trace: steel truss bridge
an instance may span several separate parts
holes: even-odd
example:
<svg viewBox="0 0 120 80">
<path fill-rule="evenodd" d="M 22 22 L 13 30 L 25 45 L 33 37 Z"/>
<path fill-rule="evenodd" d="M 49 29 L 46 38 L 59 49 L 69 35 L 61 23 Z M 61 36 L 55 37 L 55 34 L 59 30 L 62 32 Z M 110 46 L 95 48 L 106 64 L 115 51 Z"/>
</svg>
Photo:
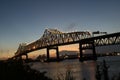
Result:
<svg viewBox="0 0 120 80">
<path fill-rule="evenodd" d="M 92 50 L 93 54 L 93 56 L 92 54 L 94 60 L 98 59 L 97 58 L 96 54 L 95 47 L 98 46 L 113 45 L 120 44 L 120 32 L 109 34 L 104 35 L 95 37 L 91 36 L 90 32 L 86 31 L 76 32 L 62 33 L 64 32 L 59 31 L 56 29 L 45 29 L 44 33 L 41 38 L 36 41 L 29 44 L 28 45 L 24 43 L 20 44 L 17 51 L 16 52 L 14 57 L 11 58 L 18 58 L 22 56 L 22 55 L 26 55 L 26 58 L 28 58 L 28 54 L 27 56 L 28 53 L 33 51 L 38 50 L 45 48 L 46 48 L 47 52 L 47 60 L 49 60 L 50 59 L 49 52 L 50 49 L 55 49 L 56 51 L 57 59 L 59 59 L 59 53 L 58 46 L 73 44 L 74 44 L 78 43 L 79 45 L 80 57 L 80 61 L 83 61 L 84 60 L 83 55 L 83 50 L 88 49 Z"/>
</svg>

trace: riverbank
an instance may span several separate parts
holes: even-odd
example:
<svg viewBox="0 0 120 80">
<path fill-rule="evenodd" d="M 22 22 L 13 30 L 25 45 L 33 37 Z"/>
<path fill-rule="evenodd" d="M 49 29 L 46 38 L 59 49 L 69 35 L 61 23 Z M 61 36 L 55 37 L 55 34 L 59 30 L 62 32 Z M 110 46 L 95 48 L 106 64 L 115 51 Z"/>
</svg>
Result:
<svg viewBox="0 0 120 80">
<path fill-rule="evenodd" d="M 0 80 L 69 80 L 68 78 L 72 77 L 72 80 L 108 80 L 106 79 L 113 80 L 120 80 L 120 70 L 119 65 L 120 57 L 118 56 L 110 56 L 108 57 L 102 57 L 97 59 L 99 60 L 95 61 L 86 61 L 81 63 L 78 59 L 76 60 L 74 59 L 70 60 L 66 60 L 58 62 L 39 62 L 25 63 L 25 61 L 21 60 L 10 60 L 4 61 L 6 60 L 0 61 Z M 102 60 L 104 60 L 105 58 L 106 62 Z M 106 76 L 107 74 L 107 78 Z"/>
<path fill-rule="evenodd" d="M 0 80 L 53 80 L 45 76 L 45 73 L 47 72 L 40 72 L 36 70 L 30 68 L 28 65 L 24 64 L 24 62 L 20 60 L 16 61 L 17 60 L 13 60 L 15 61 L 11 60 L 8 61 L 6 60 L 6 61 L 4 60 L 0 61 Z"/>
</svg>

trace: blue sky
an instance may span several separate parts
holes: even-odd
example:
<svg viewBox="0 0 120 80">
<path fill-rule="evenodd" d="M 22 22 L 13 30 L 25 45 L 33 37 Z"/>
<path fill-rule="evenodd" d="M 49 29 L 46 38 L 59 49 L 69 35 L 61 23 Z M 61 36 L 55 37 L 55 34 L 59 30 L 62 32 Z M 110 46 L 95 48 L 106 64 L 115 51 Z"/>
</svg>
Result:
<svg viewBox="0 0 120 80">
<path fill-rule="evenodd" d="M 120 0 L 0 0 L 0 55 L 2 55 L 6 54 L 9 50 L 13 55 L 12 50 L 14 53 L 18 47 L 19 43 L 20 43 L 24 42 L 29 43 L 38 39 L 42 36 L 43 33 L 45 28 L 56 28 L 64 32 L 75 31 L 85 31 L 87 30 L 92 32 L 93 31 L 99 30 L 101 31 L 105 31 L 109 33 L 115 32 L 119 32 L 120 30 Z"/>
</svg>

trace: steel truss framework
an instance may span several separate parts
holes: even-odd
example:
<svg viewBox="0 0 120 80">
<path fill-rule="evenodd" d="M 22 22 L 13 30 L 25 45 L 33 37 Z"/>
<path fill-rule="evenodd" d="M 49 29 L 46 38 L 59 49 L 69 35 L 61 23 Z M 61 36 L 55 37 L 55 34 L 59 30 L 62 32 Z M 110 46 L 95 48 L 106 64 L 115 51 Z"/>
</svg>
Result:
<svg viewBox="0 0 120 80">
<path fill-rule="evenodd" d="M 91 35 L 88 31 L 76 32 L 64 33 L 60 31 L 59 31 L 56 29 L 45 29 L 44 33 L 42 37 L 36 41 L 32 43 L 27 45 L 27 44 L 24 43 L 19 45 L 19 47 L 16 53 L 15 52 L 15 56 L 23 55 L 28 53 L 29 52 L 40 49 L 44 48 L 48 48 L 52 46 L 52 47 L 66 44 L 67 43 L 72 43 L 77 42 L 83 39 L 90 38 L 91 36 Z"/>
<path fill-rule="evenodd" d="M 94 44 L 94 46 L 102 46 L 111 45 L 115 45 L 120 44 L 120 32 L 116 33 L 100 36 L 94 37 L 93 37 L 86 39 L 81 40 L 81 43 L 83 43 L 82 47 L 86 49 L 87 47 L 87 49 L 91 49 L 92 48 L 92 44 L 89 43 L 93 42 Z"/>
<path fill-rule="evenodd" d="M 44 33 L 42 37 L 36 41 L 31 43 L 32 44 L 28 44 L 28 45 L 24 43 L 20 44 L 18 49 L 17 52 L 16 52 L 14 57 L 16 57 L 22 55 L 26 55 L 28 53 L 39 49 L 48 48 L 52 47 L 53 48 L 56 46 L 64 45 L 68 44 L 72 44 L 76 43 L 83 44 L 81 45 L 82 49 L 93 49 L 93 44 L 94 46 L 98 46 L 111 45 L 120 44 L 120 32 L 106 35 L 99 36 L 95 37 L 91 37 L 91 34 L 90 33 L 86 31 L 84 32 L 85 31 L 80 32 L 76 32 L 64 33 L 60 31 L 59 31 L 56 29 L 45 29 Z"/>
</svg>

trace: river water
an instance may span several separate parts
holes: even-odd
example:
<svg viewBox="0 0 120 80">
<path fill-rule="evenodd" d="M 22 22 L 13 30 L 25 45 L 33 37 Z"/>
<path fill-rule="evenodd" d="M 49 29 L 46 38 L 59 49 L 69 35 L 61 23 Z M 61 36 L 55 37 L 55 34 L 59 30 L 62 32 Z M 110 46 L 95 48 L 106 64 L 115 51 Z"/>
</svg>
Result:
<svg viewBox="0 0 120 80">
<path fill-rule="evenodd" d="M 47 71 L 46 76 L 50 77 L 54 80 L 56 80 L 58 76 L 61 77 L 63 77 L 64 78 L 66 74 L 66 72 L 69 68 L 70 69 L 75 80 L 83 80 L 84 77 L 87 80 L 96 80 L 95 77 L 96 69 L 96 65 L 98 64 L 102 64 L 103 60 L 106 60 L 107 65 L 109 65 L 110 66 L 108 70 L 109 72 L 109 77 L 110 77 L 114 74 L 118 74 L 120 71 L 120 56 L 111 56 L 107 57 L 99 57 L 97 61 L 85 61 L 81 63 L 78 59 L 69 60 L 65 60 L 60 62 L 51 62 L 47 63 L 37 62 L 32 63 L 31 68 L 35 69 L 41 72 Z"/>
</svg>

